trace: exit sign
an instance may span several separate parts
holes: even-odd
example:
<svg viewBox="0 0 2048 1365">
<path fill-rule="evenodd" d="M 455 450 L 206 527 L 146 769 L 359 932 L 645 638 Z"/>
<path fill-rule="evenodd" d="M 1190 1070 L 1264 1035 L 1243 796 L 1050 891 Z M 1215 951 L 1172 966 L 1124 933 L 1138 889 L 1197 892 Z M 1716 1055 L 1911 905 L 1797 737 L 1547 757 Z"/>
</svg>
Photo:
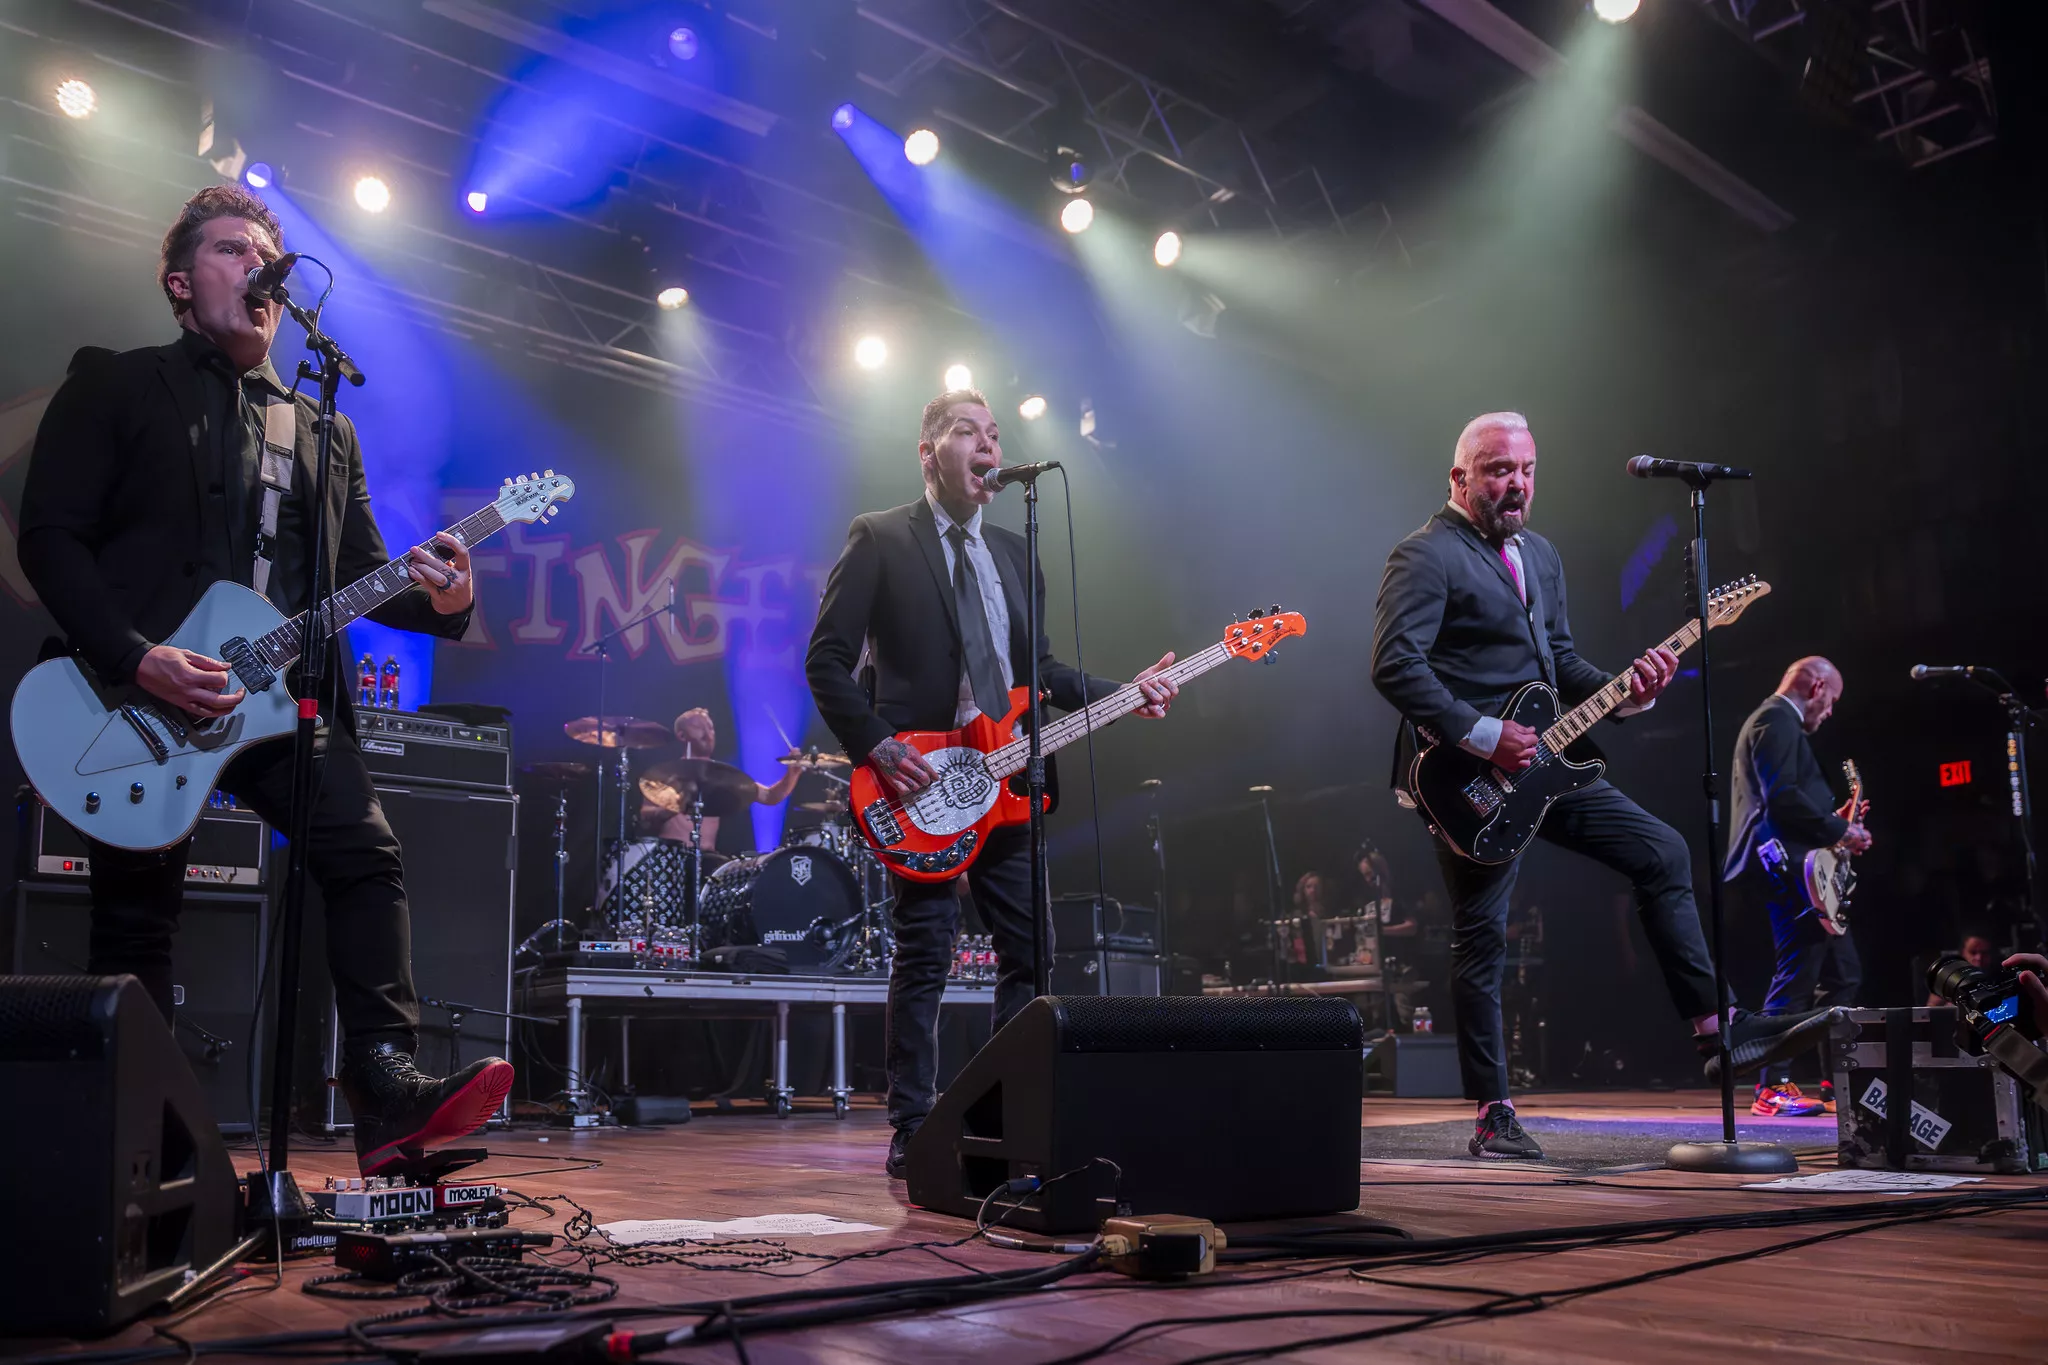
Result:
<svg viewBox="0 0 2048 1365">
<path fill-rule="evenodd" d="M 1967 760 L 1940 763 L 1939 772 L 1940 785 L 1944 787 L 1968 786 L 1972 781 L 1971 761 Z"/>
</svg>

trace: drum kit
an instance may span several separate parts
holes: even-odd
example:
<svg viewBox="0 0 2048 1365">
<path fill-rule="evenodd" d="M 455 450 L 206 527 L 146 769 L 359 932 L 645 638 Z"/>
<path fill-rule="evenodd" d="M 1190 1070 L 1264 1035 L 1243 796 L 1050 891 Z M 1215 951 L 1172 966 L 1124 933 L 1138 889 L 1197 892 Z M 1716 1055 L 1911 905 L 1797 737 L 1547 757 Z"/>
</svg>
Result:
<svg viewBox="0 0 2048 1365">
<path fill-rule="evenodd" d="M 720 949 L 779 949 L 790 967 L 832 973 L 885 973 L 893 951 L 886 872 L 853 825 L 848 800 L 847 758 L 816 751 L 790 753 L 779 760 L 823 781 L 826 792 L 791 809 L 818 817 L 815 823 L 788 832 L 780 848 L 726 859 L 704 845 L 704 821 L 747 814 L 761 789 L 751 776 L 730 764 L 689 753 L 654 763 L 632 781 L 633 752 L 675 746 L 679 741 L 667 726 L 631 716 L 601 715 L 570 720 L 563 729 L 570 740 L 616 752 L 617 834 L 606 845 L 600 823 L 595 902 L 586 936 L 632 945 L 633 959 L 652 966 L 700 965 Z M 557 920 L 562 920 L 568 867 L 568 794 L 571 787 L 595 781 L 601 790 L 605 759 L 596 763 L 558 762 L 530 764 L 522 772 L 555 788 Z M 688 838 L 630 837 L 628 794 L 634 790 L 646 805 L 685 818 Z"/>
</svg>

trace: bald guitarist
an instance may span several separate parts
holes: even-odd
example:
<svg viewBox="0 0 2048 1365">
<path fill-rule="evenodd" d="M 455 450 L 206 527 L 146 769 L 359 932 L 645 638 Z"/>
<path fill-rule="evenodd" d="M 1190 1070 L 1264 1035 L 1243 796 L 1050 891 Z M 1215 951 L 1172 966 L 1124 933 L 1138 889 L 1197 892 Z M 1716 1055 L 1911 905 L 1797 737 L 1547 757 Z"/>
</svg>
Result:
<svg viewBox="0 0 2048 1365">
<path fill-rule="evenodd" d="M 857 517 L 826 585 L 805 666 L 816 706 L 851 760 L 870 764 L 890 790 L 905 796 L 929 786 L 937 776 L 918 752 L 894 736 L 904 730 L 953 730 L 980 714 L 1007 715 L 1010 689 L 1028 680 L 1033 648 L 1052 706 L 1072 710 L 1107 696 L 1124 684 L 1085 676 L 1053 657 L 1048 637 L 1025 638 L 1027 565 L 1022 536 L 984 523 L 982 509 L 994 498 L 981 476 L 1003 463 L 998 426 L 982 393 L 955 389 L 932 399 L 923 410 L 918 447 L 925 496 L 908 505 Z M 885 1167 L 892 1178 L 904 1175 L 908 1141 L 929 1112 L 936 1091 L 938 1010 L 959 918 L 958 879 L 925 883 L 892 876 L 896 934 L 887 1019 L 888 1112 L 894 1132 Z M 994 1023 L 998 1030 L 1033 997 L 1033 970 L 1028 828 L 1017 824 L 992 832 L 971 873 L 975 901 L 998 952 Z M 1135 715 L 1162 717 L 1179 687 L 1170 676 L 1159 676 L 1175 659 L 1170 652 L 1136 678 L 1148 701 Z M 1042 604 L 1043 577 L 1034 586 Z"/>
</svg>

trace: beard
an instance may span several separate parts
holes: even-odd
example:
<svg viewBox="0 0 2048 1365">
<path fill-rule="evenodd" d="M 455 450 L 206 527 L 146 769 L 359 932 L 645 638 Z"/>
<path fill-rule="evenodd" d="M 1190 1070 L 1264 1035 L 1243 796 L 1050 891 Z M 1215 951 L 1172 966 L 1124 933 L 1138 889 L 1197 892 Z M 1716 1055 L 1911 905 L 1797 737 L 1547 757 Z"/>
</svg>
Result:
<svg viewBox="0 0 2048 1365">
<path fill-rule="evenodd" d="M 1498 499 L 1490 498 L 1473 488 L 1468 494 L 1471 516 L 1475 527 L 1489 540 L 1501 541 L 1518 532 L 1522 527 L 1504 514 L 1511 512 L 1521 512 L 1520 521 L 1526 522 L 1529 499 L 1521 493 L 1511 492 Z"/>
</svg>

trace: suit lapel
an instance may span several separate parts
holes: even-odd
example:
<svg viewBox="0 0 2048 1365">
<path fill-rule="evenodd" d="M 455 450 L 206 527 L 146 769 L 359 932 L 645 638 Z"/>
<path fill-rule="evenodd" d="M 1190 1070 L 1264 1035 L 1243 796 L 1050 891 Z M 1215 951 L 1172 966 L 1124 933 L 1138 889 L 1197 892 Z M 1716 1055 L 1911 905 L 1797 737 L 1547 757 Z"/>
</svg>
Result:
<svg viewBox="0 0 2048 1365">
<path fill-rule="evenodd" d="M 1489 564 L 1493 573 L 1522 617 L 1545 680 L 1554 683 L 1554 667 L 1541 622 L 1542 606 L 1533 542 L 1524 537 L 1522 561 L 1523 584 L 1519 589 L 1507 560 L 1500 550 L 1486 542 L 1477 529 L 1455 514 L 1447 511 L 1439 514 L 1470 550 Z"/>
<path fill-rule="evenodd" d="M 960 625 L 956 595 L 946 568 L 944 550 L 940 543 L 935 519 L 928 501 L 922 497 L 910 508 L 909 517 L 911 536 L 918 546 L 932 575 L 955 639 L 960 639 Z"/>
<path fill-rule="evenodd" d="M 1524 605 L 1506 560 L 1499 550 L 1487 543 L 1474 527 L 1456 514 L 1447 511 L 1438 514 L 1456 533 L 1469 550 L 1487 564 L 1494 575 L 1519 608 Z M 1529 570 L 1525 558 L 1525 574 Z"/>
<path fill-rule="evenodd" d="M 192 472 L 196 505 L 202 507 L 210 477 L 206 464 L 211 451 L 210 424 L 215 416 L 206 411 L 203 386 L 181 344 L 175 342 L 159 349 L 159 373 L 176 406 L 187 441 L 188 466 Z"/>
</svg>

